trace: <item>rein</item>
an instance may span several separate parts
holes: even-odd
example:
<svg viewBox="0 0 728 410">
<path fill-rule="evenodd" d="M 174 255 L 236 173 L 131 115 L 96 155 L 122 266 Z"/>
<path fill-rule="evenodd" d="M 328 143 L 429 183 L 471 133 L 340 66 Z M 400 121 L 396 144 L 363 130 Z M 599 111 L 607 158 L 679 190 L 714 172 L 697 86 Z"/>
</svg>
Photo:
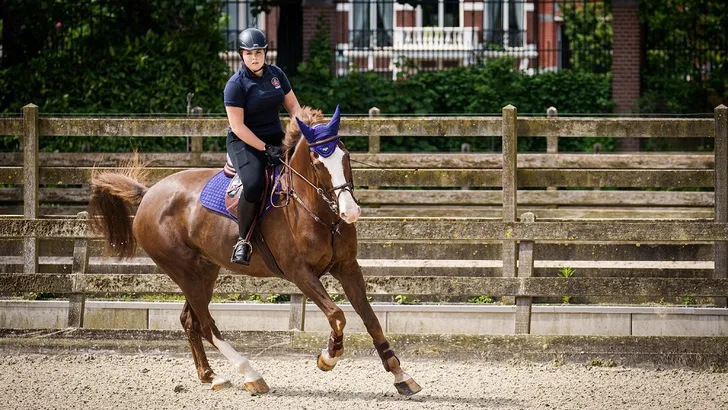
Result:
<svg viewBox="0 0 728 410">
<path fill-rule="evenodd" d="M 283 208 L 288 206 L 292 197 L 314 220 L 314 221 L 328 229 L 331 234 L 332 257 L 329 263 L 319 275 L 319 277 L 326 273 L 333 265 L 335 261 L 335 237 L 341 235 L 340 225 L 343 220 L 340 216 L 339 211 L 338 202 L 340 195 L 347 190 L 351 194 L 354 201 L 358 204 L 359 202 L 354 195 L 354 187 L 353 182 L 348 182 L 325 190 L 312 182 L 299 172 L 289 165 L 290 161 L 290 155 L 287 151 L 284 159 L 279 161 L 284 167 L 288 176 L 288 186 L 286 190 L 286 200 L 280 205 L 273 204 L 271 194 L 271 205 L 276 208 Z M 328 223 L 311 210 L 293 188 L 293 173 L 313 188 L 321 199 L 328 205 L 330 211 L 334 214 L 336 218 L 334 222 Z M 309 144 L 309 147 L 316 146 L 329 143 L 339 138 L 336 134 L 335 136 Z M 273 184 L 273 191 L 281 184 L 281 179 L 284 173 L 281 173 Z M 317 183 L 320 180 L 319 173 L 313 165 L 313 163 L 309 162 L 316 176 Z M 330 198 L 335 196 L 335 200 Z M 327 193 L 331 193 L 330 197 Z M 335 192 L 339 190 L 338 194 Z"/>
<path fill-rule="evenodd" d="M 348 182 L 331 188 L 326 191 L 318 185 L 313 183 L 304 176 L 289 165 L 289 156 L 287 152 L 285 161 L 280 162 L 286 169 L 291 183 L 288 188 L 287 197 L 291 197 L 299 203 L 311 216 L 315 221 L 330 230 L 333 235 L 340 235 L 339 225 L 343 219 L 339 216 L 338 199 L 341 194 L 348 191 L 358 205 L 359 202 L 354 195 L 354 187 L 352 182 Z M 309 208 L 295 191 L 292 186 L 292 175 L 293 173 L 313 188 L 321 199 L 326 202 L 329 208 L 336 217 L 336 221 L 329 225 Z M 311 146 L 320 145 L 333 140 L 338 137 L 336 136 L 331 138 L 311 144 Z M 286 202 L 281 205 L 272 205 L 277 208 L 286 207 L 290 200 L 287 198 Z M 336 199 L 330 199 L 327 193 L 331 193 L 332 195 L 336 195 Z M 280 184 L 280 175 L 278 180 L 274 185 Z M 318 172 L 314 169 L 318 180 Z M 338 194 L 335 193 L 339 190 Z"/>
<path fill-rule="evenodd" d="M 314 184 L 289 165 L 289 156 L 286 152 L 286 160 L 281 162 L 286 169 L 289 176 L 289 185 L 285 203 L 282 205 L 271 204 L 275 207 L 280 208 L 287 207 L 290 202 L 291 197 L 299 203 L 304 210 L 318 223 L 328 229 L 331 234 L 331 241 L 332 255 L 331 259 L 325 268 L 317 275 L 320 277 L 330 270 L 335 261 L 336 250 L 335 249 L 335 237 L 341 235 L 340 226 L 342 220 L 338 213 L 338 205 L 334 202 L 325 196 L 323 189 Z M 291 175 L 295 174 L 314 188 L 320 197 L 329 205 L 329 209 L 336 215 L 336 221 L 330 224 L 321 219 L 318 215 L 309 208 L 293 188 Z M 278 179 L 273 186 L 279 185 L 281 176 L 279 175 Z"/>
</svg>

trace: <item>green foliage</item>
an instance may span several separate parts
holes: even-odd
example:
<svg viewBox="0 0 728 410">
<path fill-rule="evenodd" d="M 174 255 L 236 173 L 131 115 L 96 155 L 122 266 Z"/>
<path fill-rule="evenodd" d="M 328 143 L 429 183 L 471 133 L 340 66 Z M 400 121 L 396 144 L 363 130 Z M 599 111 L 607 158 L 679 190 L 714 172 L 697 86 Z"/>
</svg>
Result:
<svg viewBox="0 0 728 410">
<path fill-rule="evenodd" d="M 398 304 L 403 304 L 401 305 L 408 304 L 415 304 L 420 302 L 420 300 L 418 299 L 410 299 L 410 297 L 406 295 L 397 295 L 394 297 L 394 301 Z"/>
<path fill-rule="evenodd" d="M 499 114 L 505 105 L 514 104 L 521 113 L 534 113 L 543 115 L 548 107 L 555 106 L 563 113 L 610 113 L 614 105 L 611 96 L 611 75 L 572 71 L 549 72 L 531 76 L 515 69 L 515 61 L 511 58 L 491 59 L 482 64 L 436 71 L 423 71 L 395 81 L 372 72 L 355 72 L 339 77 L 334 76 L 332 70 L 334 56 L 329 45 L 327 27 L 320 25 L 310 46 L 311 59 L 299 66 L 299 74 L 291 80 L 301 104 L 315 107 L 331 114 L 338 103 L 346 114 L 365 114 L 372 107 L 379 107 L 382 114 L 403 115 L 450 114 Z M 500 138 L 409 138 L 384 136 L 382 140 L 382 151 L 417 152 L 460 151 L 462 143 L 469 143 L 473 151 L 500 151 Z M 523 151 L 545 151 L 545 138 L 521 138 L 518 147 Z M 594 140 L 583 142 L 576 139 L 566 139 L 562 148 L 567 151 L 591 151 Z M 366 149 L 367 143 L 364 139 L 346 140 L 348 148 L 353 151 Z"/>
<path fill-rule="evenodd" d="M 568 278 L 574 276 L 575 272 L 575 270 L 569 267 L 564 267 L 566 268 L 562 268 L 558 271 L 558 275 L 559 277 Z"/>
<path fill-rule="evenodd" d="M 572 0 L 559 2 L 563 12 L 565 33 L 569 41 L 569 47 L 571 51 L 570 62 L 573 69 L 593 73 L 606 73 L 611 71 L 612 63 L 611 53 L 612 47 L 612 12 L 611 1 L 597 2 L 576 2 Z"/>
<path fill-rule="evenodd" d="M 644 93 L 639 102 L 640 112 L 659 113 L 700 113 L 711 112 L 716 105 L 728 103 L 728 35 L 725 29 L 728 24 L 728 2 L 708 2 L 701 0 L 656 0 L 641 3 L 641 23 L 647 28 L 646 47 L 646 62 L 642 73 Z"/>
<path fill-rule="evenodd" d="M 284 294 L 285 295 L 279 294 L 270 294 L 265 300 L 269 303 L 277 303 L 290 302 L 291 298 L 290 295 Z"/>
<path fill-rule="evenodd" d="M 575 272 L 575 270 L 569 267 L 564 267 L 566 268 L 561 268 L 558 272 L 558 276 L 564 278 L 570 278 L 574 276 Z M 562 302 L 568 305 L 571 301 L 571 296 L 562 296 Z"/>
<path fill-rule="evenodd" d="M 98 2 L 53 2 L 54 8 L 44 20 L 32 22 L 40 29 L 67 16 L 55 38 L 68 46 L 46 49 L 39 55 L 24 63 L 0 70 L 0 112 L 18 113 L 24 105 L 31 102 L 39 105 L 41 113 L 101 113 L 108 114 L 131 113 L 186 114 L 186 96 L 190 91 L 195 93 L 194 104 L 202 106 L 208 111 L 223 112 L 221 93 L 230 71 L 218 54 L 226 48 L 220 28 L 220 1 L 201 2 L 192 0 L 149 0 L 150 14 L 144 20 L 123 1 L 105 1 L 103 9 Z M 92 151 L 128 151 L 134 147 L 149 150 L 184 149 L 186 140 L 179 138 L 151 139 L 85 139 L 57 137 L 50 141 L 53 145 L 41 145 L 41 150 L 79 150 L 85 142 Z M 98 26 L 91 31 L 79 20 L 81 11 L 96 17 Z M 0 142 L 2 149 L 11 148 L 12 141 Z"/>
<path fill-rule="evenodd" d="M 680 304 L 687 306 L 696 304 L 694 297 L 690 295 L 688 295 L 680 297 Z"/>
<path fill-rule="evenodd" d="M 320 20 L 317 24 L 317 30 L 312 38 L 310 42 L 310 55 L 308 60 L 299 64 L 298 69 L 298 78 L 301 79 L 295 83 L 295 92 L 299 97 L 306 94 L 307 98 L 305 105 L 318 108 L 328 107 L 328 93 L 324 94 L 319 92 L 319 84 L 330 82 L 332 77 L 331 71 L 333 66 L 334 58 L 334 52 L 329 43 L 330 33 L 330 29 L 324 20 Z"/>
<path fill-rule="evenodd" d="M 484 295 L 480 295 L 482 296 L 473 297 L 467 300 L 468 303 L 481 304 L 490 304 L 495 303 L 494 299 L 492 297 Z"/>
</svg>

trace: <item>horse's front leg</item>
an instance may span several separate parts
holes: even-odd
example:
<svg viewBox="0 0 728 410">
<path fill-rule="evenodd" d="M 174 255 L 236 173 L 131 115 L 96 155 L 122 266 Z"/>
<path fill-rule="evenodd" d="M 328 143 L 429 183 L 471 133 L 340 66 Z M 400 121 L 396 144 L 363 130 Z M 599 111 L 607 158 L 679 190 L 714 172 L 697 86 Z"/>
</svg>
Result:
<svg viewBox="0 0 728 410">
<path fill-rule="evenodd" d="M 395 378 L 394 384 L 400 394 L 405 395 L 412 395 L 417 393 L 422 389 L 411 376 L 404 372 L 400 365 L 400 361 L 384 335 L 380 324 L 367 298 L 366 287 L 361 269 L 356 259 L 338 264 L 330 271 L 333 276 L 340 281 L 347 297 L 355 310 L 362 320 L 372 338 L 376 349 L 386 371 L 391 372 Z"/>
<path fill-rule="evenodd" d="M 316 275 L 312 272 L 308 272 L 293 281 L 304 294 L 316 304 L 326 316 L 332 329 L 327 348 L 323 349 L 317 359 L 317 364 L 318 368 L 324 371 L 329 371 L 333 369 L 344 352 L 343 345 L 343 333 L 346 322 L 345 316 L 343 312 L 331 299 L 328 293 Z"/>
</svg>

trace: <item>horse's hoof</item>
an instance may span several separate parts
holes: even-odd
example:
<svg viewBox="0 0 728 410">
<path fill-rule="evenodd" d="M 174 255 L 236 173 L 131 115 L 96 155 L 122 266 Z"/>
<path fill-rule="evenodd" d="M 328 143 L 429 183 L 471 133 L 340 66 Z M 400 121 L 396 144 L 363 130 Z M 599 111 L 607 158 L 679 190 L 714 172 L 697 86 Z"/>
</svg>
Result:
<svg viewBox="0 0 728 410">
<path fill-rule="evenodd" d="M 406 396 L 410 396 L 415 394 L 421 391 L 423 389 L 411 378 L 400 382 L 393 383 L 400 394 Z"/>
<path fill-rule="evenodd" d="M 211 390 L 216 391 L 220 390 L 224 388 L 231 387 L 232 385 L 231 381 L 227 378 L 218 376 L 211 382 L 211 387 L 210 385 Z"/>
<path fill-rule="evenodd" d="M 266 383 L 263 378 L 261 378 L 256 380 L 244 382 L 244 386 L 248 392 L 254 395 L 268 393 L 270 389 Z"/>
<path fill-rule="evenodd" d="M 322 354 L 319 354 L 317 358 L 317 365 L 320 370 L 325 371 L 332 371 L 336 364 L 336 362 L 332 365 L 327 364 L 324 360 L 322 356 Z"/>
</svg>

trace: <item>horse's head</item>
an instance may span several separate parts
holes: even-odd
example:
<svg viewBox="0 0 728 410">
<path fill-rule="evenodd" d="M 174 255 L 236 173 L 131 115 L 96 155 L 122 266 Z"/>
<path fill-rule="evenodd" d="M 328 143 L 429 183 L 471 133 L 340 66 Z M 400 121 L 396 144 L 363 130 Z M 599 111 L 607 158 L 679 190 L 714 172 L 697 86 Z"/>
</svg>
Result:
<svg viewBox="0 0 728 410">
<path fill-rule="evenodd" d="M 296 117 L 295 122 L 305 139 L 305 143 L 308 147 L 309 161 L 316 175 L 318 187 L 324 194 L 328 202 L 336 205 L 335 209 L 342 220 L 350 224 L 355 222 L 359 217 L 361 211 L 353 195 L 353 183 L 349 152 L 347 151 L 338 134 L 339 129 L 340 115 L 339 107 L 337 106 L 334 115 L 328 123 L 322 121 L 323 117 L 320 112 L 304 107 Z M 303 139 L 299 144 L 304 144 Z"/>
</svg>

